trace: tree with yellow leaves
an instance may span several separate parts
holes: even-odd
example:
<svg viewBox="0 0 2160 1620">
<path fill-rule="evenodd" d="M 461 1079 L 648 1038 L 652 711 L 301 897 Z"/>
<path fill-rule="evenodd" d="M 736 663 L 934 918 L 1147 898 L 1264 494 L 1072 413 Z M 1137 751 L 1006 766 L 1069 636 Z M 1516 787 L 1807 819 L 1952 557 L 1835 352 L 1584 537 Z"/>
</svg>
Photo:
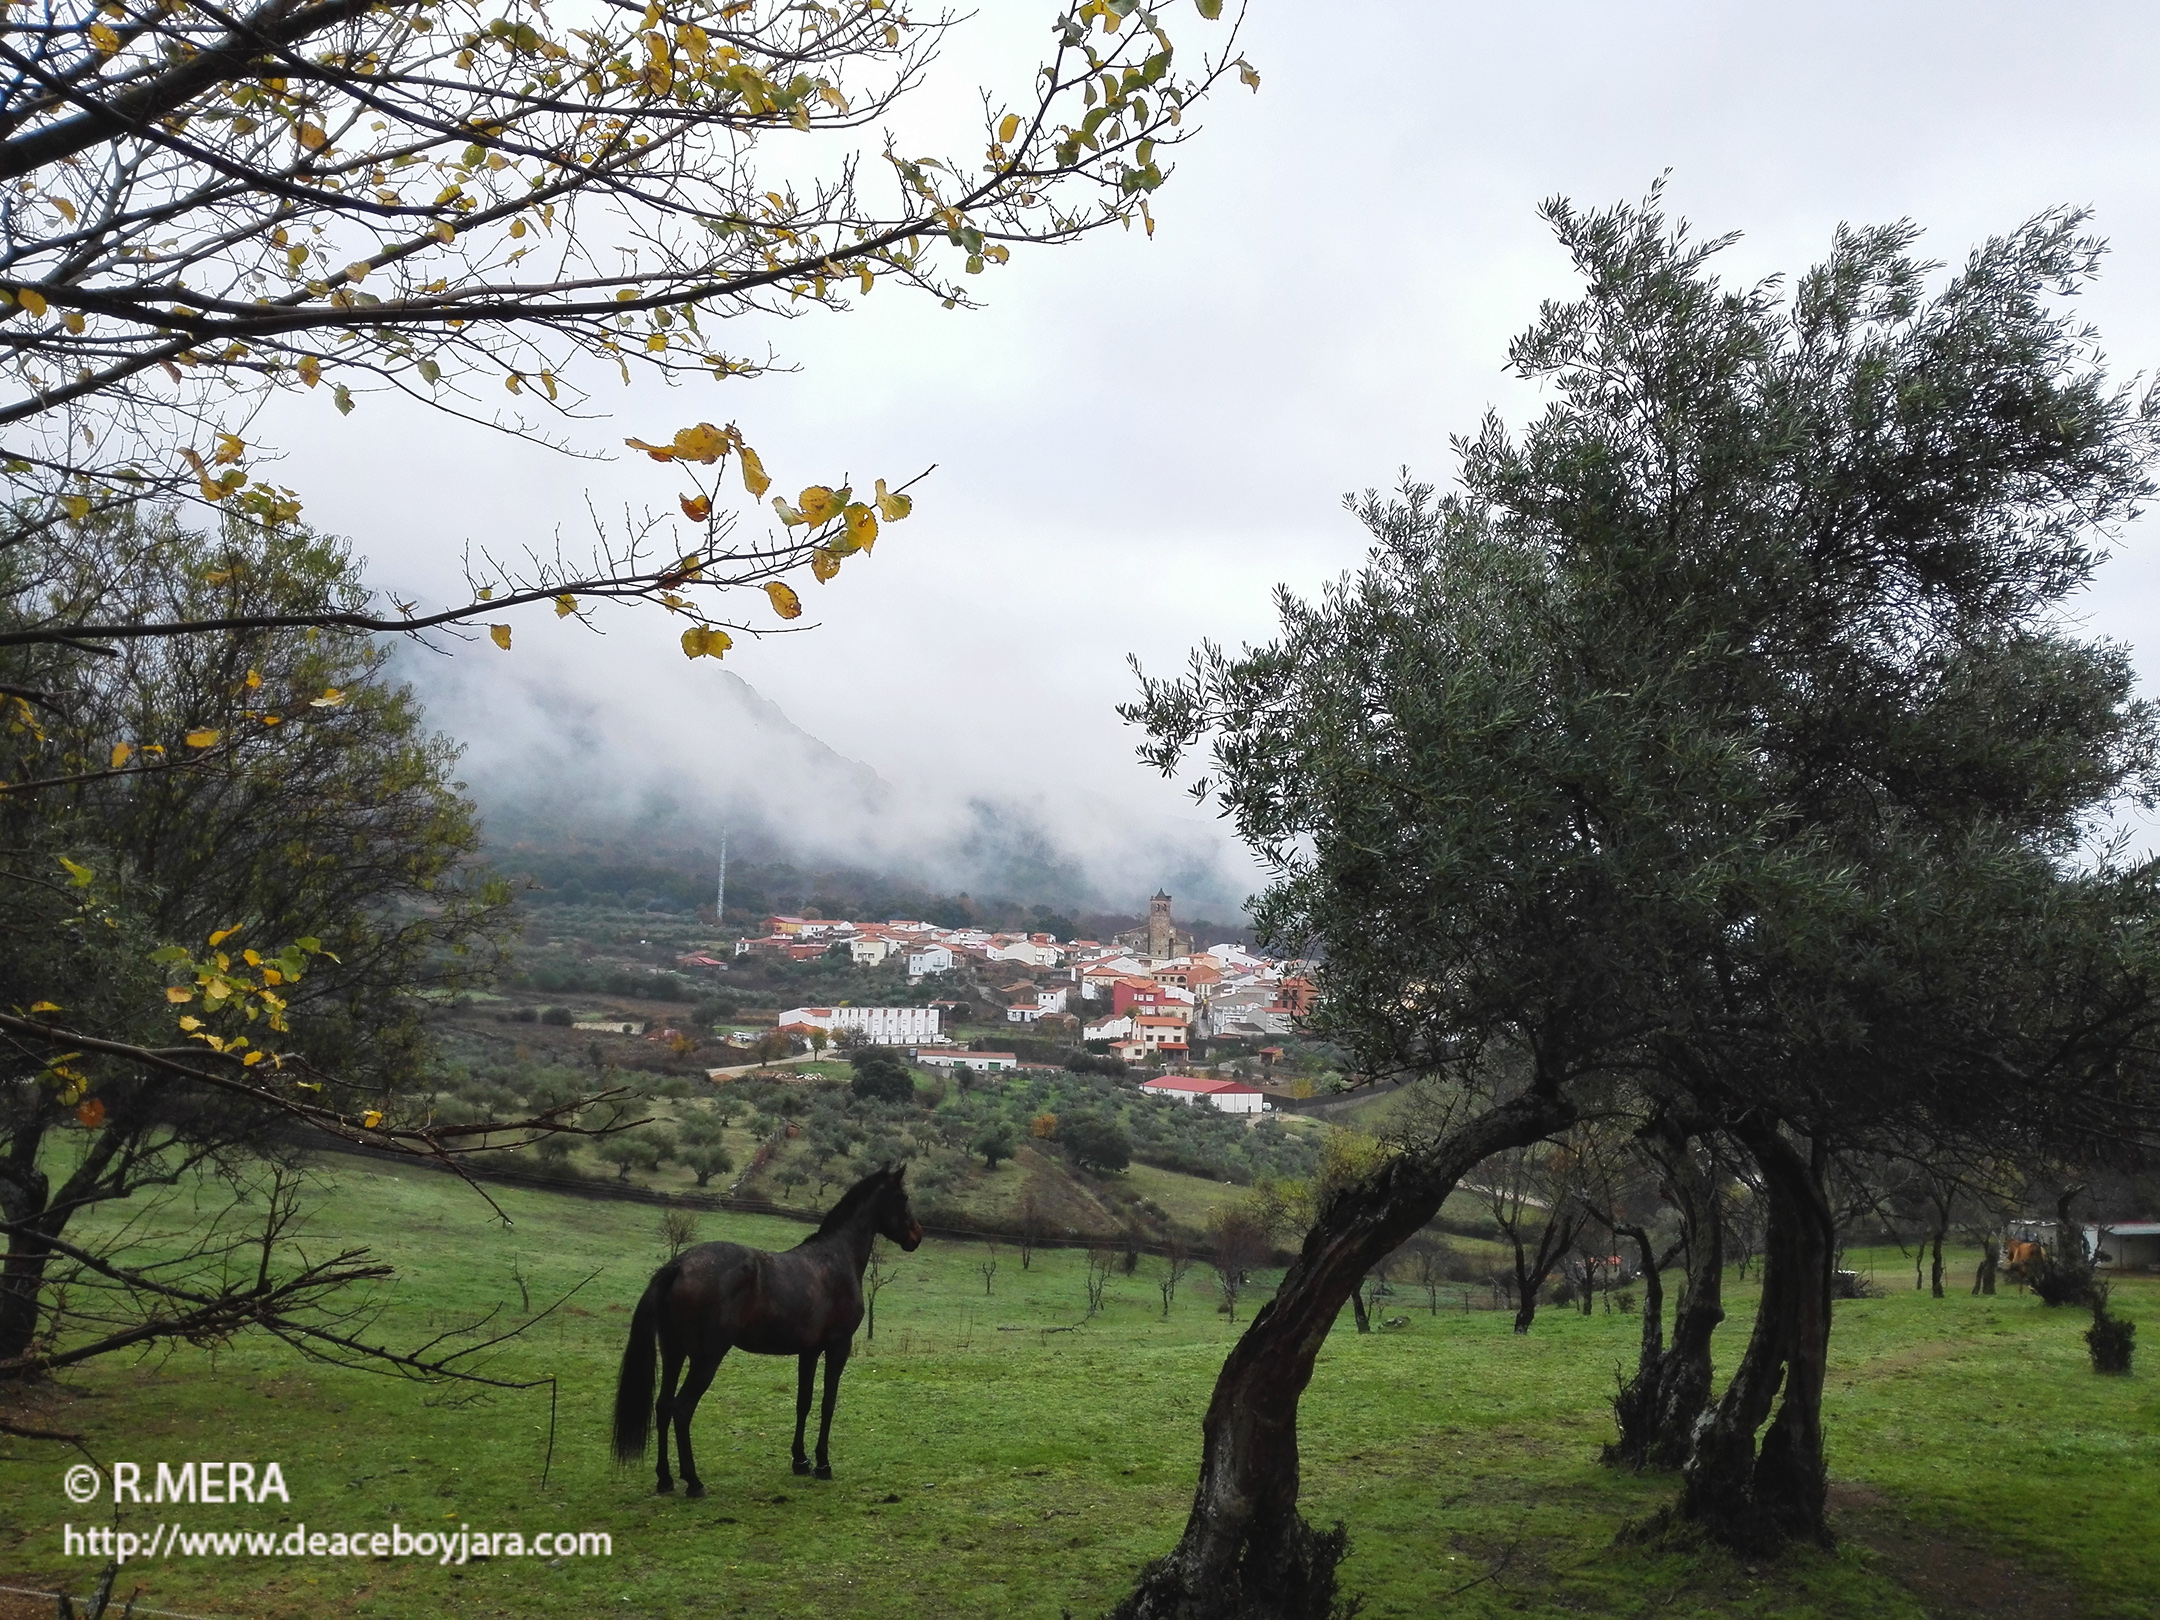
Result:
<svg viewBox="0 0 2160 1620">
<path fill-rule="evenodd" d="M 1018 247 L 1063 243 L 1112 225 L 1154 227 L 1150 204 L 1199 99 L 1231 72 L 1258 86 L 1220 0 L 1194 0 L 1206 50 L 1174 45 L 1168 10 L 1109 0 L 1056 6 L 1040 71 L 1012 94 L 983 91 L 979 148 L 933 156 L 888 131 L 960 19 L 919 15 L 903 0 L 605 0 L 564 25 L 533 0 L 250 0 L 231 10 L 172 0 L 44 0 L 8 13 L 0 57 L 12 81 L 0 122 L 0 179 L 12 193 L 0 245 L 0 447 L 11 491 L 0 547 L 66 553 L 92 514 L 157 498 L 200 502 L 263 525 L 292 519 L 301 496 L 266 479 L 249 423 L 274 396 L 316 396 L 349 415 L 397 397 L 533 440 L 560 443 L 602 379 L 646 371 L 732 383 L 766 370 L 729 322 L 852 306 L 882 285 L 962 307 Z M 641 450 L 682 470 L 708 469 L 673 517 L 599 540 L 593 556 L 498 564 L 503 547 L 481 546 L 466 600 L 427 614 L 391 595 L 337 619 L 346 628 L 396 632 L 476 621 L 542 601 L 569 615 L 596 598 L 655 600 L 692 621 L 684 652 L 709 657 L 763 622 L 743 618 L 730 592 L 762 587 L 783 620 L 801 611 L 783 575 L 807 566 L 822 583 L 909 506 L 881 481 L 872 498 L 817 482 L 771 504 L 778 533 L 744 538 L 718 484 L 730 460 L 748 497 L 762 501 L 772 479 L 737 427 L 701 422 Z M 64 600 L 0 630 L 0 648 L 42 639 L 111 641 L 250 627 L 222 619 L 132 622 L 98 596 Z M 40 570 L 0 572 L 0 590 Z"/>
</svg>

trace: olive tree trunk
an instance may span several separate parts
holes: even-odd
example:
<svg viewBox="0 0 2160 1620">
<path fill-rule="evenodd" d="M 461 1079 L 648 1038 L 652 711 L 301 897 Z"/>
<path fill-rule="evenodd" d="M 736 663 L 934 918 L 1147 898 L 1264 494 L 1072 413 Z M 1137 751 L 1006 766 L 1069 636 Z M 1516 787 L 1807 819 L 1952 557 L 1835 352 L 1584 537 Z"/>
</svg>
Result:
<svg viewBox="0 0 2160 1620">
<path fill-rule="evenodd" d="M 1605 1462 L 1638 1470 L 1648 1467 L 1676 1470 L 1686 1461 L 1696 1424 L 1709 1401 L 1712 1381 L 1711 1339 L 1725 1315 L 1722 1304 L 1723 1230 L 1715 1181 L 1689 1153 L 1685 1135 L 1675 1131 L 1660 1146 L 1658 1161 L 1683 1224 L 1686 1275 L 1669 1345 L 1659 1341 L 1662 1287 L 1650 1255 L 1648 1232 L 1636 1229 L 1645 1258 L 1646 1297 L 1643 1339 L 1637 1374 L 1615 1397 L 1614 1408 L 1621 1436 L 1603 1452 Z"/>
<path fill-rule="evenodd" d="M 1551 1093 L 1533 1092 L 1497 1107 L 1454 1131 L 1429 1150 L 1390 1159 L 1378 1172 L 1338 1193 L 1316 1221 L 1274 1298 L 1260 1310 L 1225 1362 L 1204 1420 L 1201 1471 L 1188 1523 L 1175 1550 L 1142 1570 L 1136 1588 L 1114 1613 L 1119 1620 L 1320 1620 L 1337 1611 L 1335 1568 L 1347 1546 L 1346 1530 L 1316 1531 L 1299 1514 L 1298 1408 L 1319 1351 L 1344 1304 L 1370 1268 L 1424 1226 L 1464 1175 L 1494 1153 L 1536 1141 L 1570 1123 L 1571 1110 Z"/>
<path fill-rule="evenodd" d="M 1717 1540 L 1744 1551 L 1767 1551 L 1795 1538 L 1828 1545 L 1821 1399 L 1827 1360 L 1834 1223 L 1823 1183 L 1821 1153 L 1802 1153 L 1769 1119 L 1751 1113 L 1730 1128 L 1762 1173 L 1767 1196 L 1761 1302 L 1748 1348 L 1720 1402 L 1698 1422 L 1684 1470 L 1680 1512 Z M 1770 1418 L 1758 1447 L 1755 1433 Z"/>
</svg>

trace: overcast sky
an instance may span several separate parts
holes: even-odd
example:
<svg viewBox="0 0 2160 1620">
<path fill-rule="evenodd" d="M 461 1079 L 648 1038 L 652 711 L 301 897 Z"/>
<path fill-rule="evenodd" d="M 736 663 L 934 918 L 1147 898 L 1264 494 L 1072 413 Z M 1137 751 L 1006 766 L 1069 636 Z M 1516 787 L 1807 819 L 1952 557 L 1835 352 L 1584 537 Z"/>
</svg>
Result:
<svg viewBox="0 0 2160 1620">
<path fill-rule="evenodd" d="M 830 746 L 875 768 L 926 818 L 970 790 L 1037 802 L 1077 847 L 1115 865 L 1118 827 L 1200 822 L 1178 792 L 1140 770 L 1111 707 L 1132 692 L 1126 655 L 1166 668 L 1201 638 L 1264 637 L 1276 582 L 1309 591 L 1362 554 L 1340 495 L 1413 471 L 1446 481 L 1449 437 L 1492 405 L 1518 421 L 1536 401 L 1500 371 L 1507 339 L 1571 281 L 1534 208 L 1559 193 L 1591 206 L 1635 198 L 1670 169 L 1669 206 L 1706 233 L 1745 232 L 1726 264 L 1737 279 L 1802 267 L 1821 255 L 1837 223 L 1914 218 L 1941 259 L 2054 203 L 2089 203 L 2116 251 L 2085 305 L 2123 375 L 2160 365 L 2159 15 L 2147 6 L 1457 4 L 1255 0 L 1246 45 L 1263 87 L 1222 91 L 1158 201 L 1159 229 L 1020 254 L 982 283 L 990 308 L 955 314 L 881 290 L 854 311 L 737 334 L 738 349 L 774 343 L 802 372 L 748 383 L 601 390 L 616 419 L 586 430 L 596 448 L 704 418 L 738 421 L 781 485 L 908 475 L 936 462 L 913 517 L 829 587 L 803 586 L 819 631 L 739 649 L 727 664 Z M 313 396 L 280 432 L 315 521 L 353 537 L 379 582 L 447 595 L 461 544 L 579 536 L 586 491 L 604 508 L 673 504 L 674 482 L 649 461 L 574 462 L 372 400 L 342 424 Z M 699 713 L 707 665 L 686 663 L 658 616 L 622 615 L 600 641 L 529 615 L 512 654 L 466 650 L 454 727 L 513 712 L 520 683 L 571 685 L 620 720 L 621 734 L 696 779 L 721 745 Z M 977 79 L 1022 85 L 1053 9 L 1034 0 L 987 0 L 937 89 L 961 98 Z M 2141 533 L 2108 568 L 2090 622 L 2146 651 L 2160 572 Z M 1181 46 L 1205 34 L 1179 7 Z"/>
</svg>

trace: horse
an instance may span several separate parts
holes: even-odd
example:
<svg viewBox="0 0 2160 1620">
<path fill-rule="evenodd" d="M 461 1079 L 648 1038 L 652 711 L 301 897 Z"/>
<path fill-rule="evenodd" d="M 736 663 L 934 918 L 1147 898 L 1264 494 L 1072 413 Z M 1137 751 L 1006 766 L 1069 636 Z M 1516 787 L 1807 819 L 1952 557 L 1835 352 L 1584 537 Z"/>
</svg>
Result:
<svg viewBox="0 0 2160 1620">
<path fill-rule="evenodd" d="M 814 1472 L 803 1443 L 818 1359 L 825 1359 L 825 1379 L 814 1475 L 830 1480 L 829 1441 L 839 1381 L 864 1312 L 862 1279 L 874 1239 L 881 1235 L 910 1253 L 920 1245 L 924 1231 L 909 1209 L 902 1166 L 887 1166 L 862 1179 L 841 1196 L 815 1232 L 792 1250 L 775 1253 L 719 1241 L 688 1248 L 653 1274 L 634 1312 L 619 1375 L 613 1422 L 614 1456 L 622 1464 L 643 1456 L 650 1422 L 659 1428 L 657 1492 L 671 1494 L 667 1433 L 671 1418 L 687 1498 L 706 1495 L 694 1462 L 689 1430 L 697 1405 L 729 1350 L 798 1357 L 799 1373 L 792 1464 L 795 1475 Z M 652 1402 L 655 1341 L 665 1364 L 657 1403 Z"/>
<path fill-rule="evenodd" d="M 2004 1269 L 2021 1287 L 2028 1284 L 2033 1273 L 2046 1263 L 2048 1252 L 2046 1246 L 2032 1241 L 2011 1240 L 2005 1246 L 2006 1265 Z"/>
</svg>

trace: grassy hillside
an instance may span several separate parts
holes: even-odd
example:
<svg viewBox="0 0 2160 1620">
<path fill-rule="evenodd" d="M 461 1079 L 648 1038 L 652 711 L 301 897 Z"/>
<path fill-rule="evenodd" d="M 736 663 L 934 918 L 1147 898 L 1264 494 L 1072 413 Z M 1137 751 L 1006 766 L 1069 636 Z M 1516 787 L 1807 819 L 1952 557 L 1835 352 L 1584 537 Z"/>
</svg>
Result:
<svg viewBox="0 0 2160 1620">
<path fill-rule="evenodd" d="M 1080 1256 L 1071 1250 L 1002 1257 L 985 1290 L 982 1246 L 931 1242 L 902 1264 L 844 1381 L 829 1485 L 788 1474 L 793 1366 L 741 1355 L 725 1364 L 697 1424 L 709 1499 L 654 1498 L 646 1469 L 615 1470 L 604 1452 L 605 1417 L 631 1306 L 660 1253 L 651 1209 L 509 1189 L 502 1228 L 449 1178 L 340 1166 L 324 1183 L 310 1241 L 325 1248 L 363 1243 L 399 1266 L 370 1334 L 407 1343 L 492 1308 L 523 1318 L 513 1267 L 533 1290 L 533 1309 L 574 1288 L 570 1302 L 491 1359 L 496 1374 L 561 1380 L 554 1460 L 546 1475 L 547 1391 L 445 1402 L 398 1381 L 312 1365 L 262 1341 L 82 1370 L 6 1417 L 80 1428 L 98 1459 L 276 1458 L 291 1484 L 291 1506 L 186 1509 L 191 1527 L 585 1529 L 612 1535 L 612 1559 L 498 1560 L 449 1569 L 410 1560 L 161 1561 L 128 1567 L 145 1605 L 194 1615 L 427 1617 L 634 1614 L 885 1617 L 1100 1614 L 1176 1535 L 1190 1496 L 1207 1393 L 1235 1333 L 1196 1271 L 1164 1318 L 1153 1261 L 1111 1283 L 1104 1314 L 1085 1324 Z M 2160 1412 L 2150 1376 L 2100 1380 L 2086 1371 L 2078 1318 L 2018 1297 L 1933 1299 L 1904 1291 L 1838 1306 L 1827 1414 L 1843 1546 L 1765 1561 L 1614 1545 L 1615 1530 L 1670 1499 L 1673 1482 L 1600 1468 L 1613 1364 L 1633 1354 L 1634 1318 L 1550 1311 L 1520 1340 L 1502 1314 L 1402 1312 L 1408 1325 L 1364 1338 L 1339 1325 L 1304 1404 L 1305 1511 L 1352 1529 L 1346 1586 L 1368 1596 L 1368 1616 L 1572 1614 L 1918 1620 L 1923 1614 L 2145 1615 L 2160 1567 L 2149 1528 L 2160 1510 Z M 60 1524 L 85 1520 L 60 1494 L 61 1452 L 12 1439 L 0 1451 L 0 1585 L 85 1584 L 91 1566 L 59 1556 Z M 707 1217 L 702 1235 L 784 1246 L 802 1235 L 791 1222 Z M 1728 1366 L 1747 1328 L 1753 1295 L 1735 1286 L 1718 1356 Z M 2160 1285 L 2135 1280 L 2118 1291 L 2128 1313 L 2153 1321 Z M 184 1197 L 148 1218 L 150 1227 L 192 1219 Z M 126 1525 L 147 1532 L 161 1510 L 127 1509 Z"/>
</svg>

